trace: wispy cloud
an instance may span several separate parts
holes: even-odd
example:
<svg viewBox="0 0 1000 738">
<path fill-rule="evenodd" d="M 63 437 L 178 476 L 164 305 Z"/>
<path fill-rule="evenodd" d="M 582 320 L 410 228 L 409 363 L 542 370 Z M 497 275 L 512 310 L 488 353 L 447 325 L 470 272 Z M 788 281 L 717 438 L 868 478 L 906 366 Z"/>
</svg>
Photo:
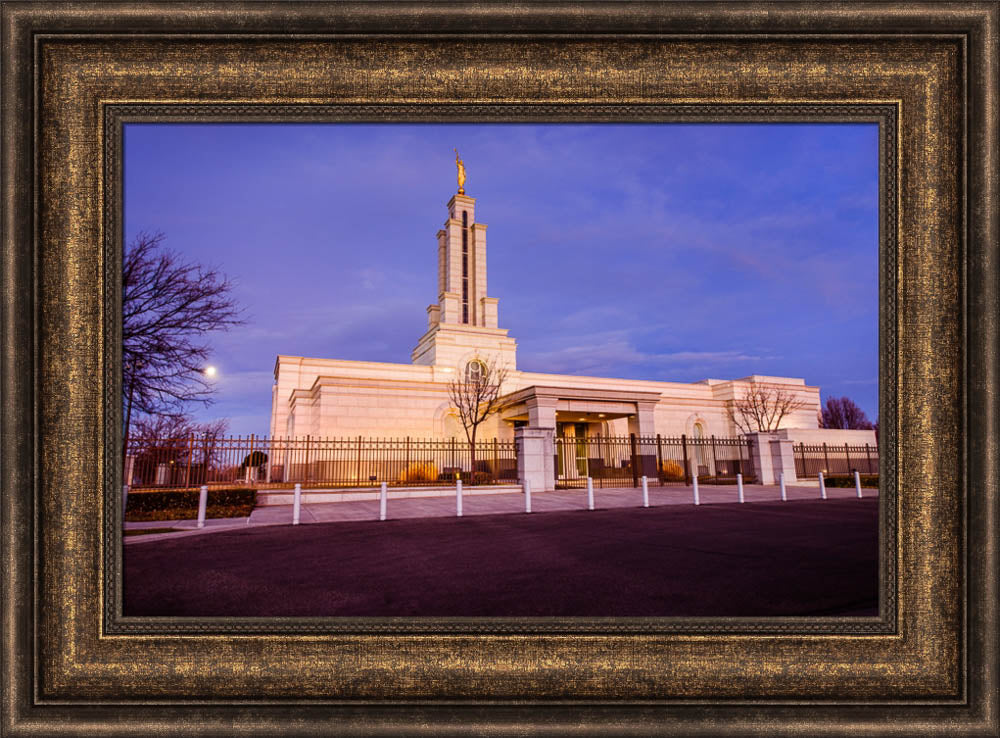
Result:
<svg viewBox="0 0 1000 738">
<path fill-rule="evenodd" d="M 555 339 L 556 347 L 542 351 L 521 350 L 518 364 L 525 370 L 553 373 L 601 375 L 622 377 L 645 373 L 646 378 L 661 378 L 664 371 L 688 374 L 693 371 L 708 370 L 722 366 L 751 368 L 758 362 L 779 357 L 753 354 L 736 349 L 656 351 L 638 349 L 629 331 L 620 330 L 576 336 L 561 336 Z"/>
</svg>

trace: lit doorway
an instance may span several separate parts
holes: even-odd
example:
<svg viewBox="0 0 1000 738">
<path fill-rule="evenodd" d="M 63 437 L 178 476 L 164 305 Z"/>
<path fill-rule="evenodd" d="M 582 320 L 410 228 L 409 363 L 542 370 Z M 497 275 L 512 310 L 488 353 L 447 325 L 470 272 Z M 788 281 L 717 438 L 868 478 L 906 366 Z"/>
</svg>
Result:
<svg viewBox="0 0 1000 738">
<path fill-rule="evenodd" d="M 559 468 L 563 477 L 568 478 L 579 478 L 588 476 L 587 432 L 588 423 L 580 423 L 558 422 L 557 427 L 557 435 L 562 441 L 557 443 Z"/>
</svg>

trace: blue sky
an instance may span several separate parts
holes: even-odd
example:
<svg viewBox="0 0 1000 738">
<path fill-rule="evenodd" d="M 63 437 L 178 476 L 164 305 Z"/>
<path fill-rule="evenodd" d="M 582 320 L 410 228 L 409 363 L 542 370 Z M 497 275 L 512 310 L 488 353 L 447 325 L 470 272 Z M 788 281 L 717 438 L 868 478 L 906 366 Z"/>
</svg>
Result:
<svg viewBox="0 0 1000 738">
<path fill-rule="evenodd" d="M 466 193 L 477 199 L 477 220 L 488 224 L 488 294 L 499 299 L 500 326 L 518 341 L 519 370 L 681 381 L 763 374 L 802 377 L 826 396 L 849 395 L 874 420 L 877 414 L 877 128 L 874 124 L 424 125 L 382 124 L 128 124 L 125 135 L 125 239 L 141 231 L 165 233 L 165 245 L 188 260 L 218 267 L 234 282 L 234 297 L 246 308 L 247 325 L 209 337 L 219 372 L 215 404 L 192 412 L 199 421 L 227 417 L 233 434 L 267 434 L 275 356 L 281 354 L 406 363 L 426 324 L 426 305 L 436 302 L 436 233 L 446 217 L 445 203 L 456 190 L 453 146 L 458 148 L 467 167 Z"/>
</svg>

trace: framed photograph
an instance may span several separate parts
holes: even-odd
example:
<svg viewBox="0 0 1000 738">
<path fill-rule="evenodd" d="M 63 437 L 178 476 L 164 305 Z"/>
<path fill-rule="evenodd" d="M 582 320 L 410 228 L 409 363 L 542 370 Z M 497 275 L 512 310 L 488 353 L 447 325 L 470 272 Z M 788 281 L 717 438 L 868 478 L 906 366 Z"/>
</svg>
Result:
<svg viewBox="0 0 1000 738">
<path fill-rule="evenodd" d="M 852 627 L 885 629 L 896 596 L 890 576 L 879 598 L 879 557 L 894 550 L 890 511 L 879 536 L 878 321 L 880 170 L 892 191 L 891 142 L 879 140 L 879 122 L 689 122 L 668 106 L 649 106 L 646 123 L 126 123 L 107 132 L 123 172 L 109 178 L 109 200 L 123 181 L 122 348 L 125 548 L 107 570 L 108 592 L 122 578 L 122 616 L 416 617 L 413 627 L 444 627 L 427 617 L 519 618 L 504 628 L 554 627 L 553 618 L 646 617 L 779 617 L 843 632 L 843 616 L 884 618 Z"/>
<path fill-rule="evenodd" d="M 992 2 L 962 6 L 617 3 L 503 5 L 406 3 L 3 5 L 3 734 L 995 734 L 997 732 L 997 57 L 1000 10 Z M 143 333 L 128 309 L 153 286 L 214 299 L 214 328 L 232 326 L 228 363 L 177 335 Z M 664 585 L 663 569 L 703 567 L 704 559 L 615 555 L 650 548 L 666 530 L 686 530 L 677 550 L 747 525 L 756 532 L 715 545 L 710 556 L 796 561 L 768 577 L 771 590 L 752 579 L 753 566 L 704 566 L 700 597 L 686 599 Z M 178 422 L 168 399 L 198 400 L 197 392 L 263 378 L 264 408 L 225 413 L 238 427 L 211 426 L 208 415 Z M 822 405 L 821 397 L 848 394 L 828 376 L 855 383 L 876 429 L 826 416 L 849 405 Z M 445 552 L 476 549 L 490 576 L 437 554 L 437 577 L 423 578 L 428 540 Z M 157 350 L 197 378 L 194 396 L 172 393 Z M 349 561 L 358 588 L 348 597 L 319 561 Z M 650 235 L 715 249 L 710 259 L 651 246 Z M 156 281 L 157 249 L 183 242 L 169 279 Z M 572 565 L 601 543 L 600 587 Z M 356 523 L 308 524 L 320 509 L 368 516 Z M 774 333 L 809 335 L 812 366 Z M 345 326 L 329 355 L 310 343 L 332 323 Z M 160 507 L 189 505 L 190 530 L 177 531 Z M 821 374 L 839 361 L 869 367 L 857 376 Z M 739 274 L 756 273 L 763 285 L 744 285 Z M 229 292 L 226 261 L 242 287 Z M 596 301 L 603 286 L 622 294 Z"/>
</svg>

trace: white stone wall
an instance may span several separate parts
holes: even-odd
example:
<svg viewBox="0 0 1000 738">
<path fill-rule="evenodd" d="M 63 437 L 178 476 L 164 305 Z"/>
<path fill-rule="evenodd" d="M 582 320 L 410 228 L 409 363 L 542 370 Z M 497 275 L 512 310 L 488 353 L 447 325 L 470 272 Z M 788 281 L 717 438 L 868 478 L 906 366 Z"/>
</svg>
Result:
<svg viewBox="0 0 1000 738">
<path fill-rule="evenodd" d="M 272 434 L 283 435 L 292 415 L 295 434 L 334 437 L 354 435 L 389 437 L 447 437 L 445 417 L 448 411 L 447 384 L 463 370 L 466 362 L 476 356 L 489 358 L 491 349 L 499 357 L 514 355 L 514 340 L 505 338 L 507 350 L 499 349 L 497 332 L 484 331 L 480 334 L 463 329 L 445 341 L 437 341 L 437 365 L 412 365 L 278 356 L 272 402 Z M 532 385 L 556 387 L 659 392 L 662 398 L 652 413 L 655 432 L 665 436 L 693 435 L 694 423 L 701 422 L 706 436 L 730 436 L 738 434 L 726 415 L 726 403 L 741 394 L 752 381 L 765 381 L 793 392 L 810 406 L 786 418 L 781 427 L 801 429 L 788 436 L 797 442 L 822 443 L 821 435 L 844 433 L 836 431 L 818 431 L 819 389 L 805 385 L 801 379 L 770 378 L 678 383 L 523 372 L 511 371 L 504 392 L 513 392 Z M 511 426 L 494 418 L 482 428 L 483 439 L 512 437 Z M 607 422 L 607 434 L 627 435 L 629 422 L 624 418 Z M 858 431 L 871 441 L 849 439 L 850 444 L 874 442 L 874 433 Z"/>
<path fill-rule="evenodd" d="M 462 371 L 469 360 L 476 358 L 489 362 L 494 359 L 498 366 L 506 367 L 510 372 L 516 368 L 516 341 L 508 336 L 506 330 L 484 328 L 472 326 L 454 326 L 443 323 L 434 327 L 424 335 L 412 353 L 412 359 L 415 364 L 440 367 L 447 371 Z"/>
</svg>

